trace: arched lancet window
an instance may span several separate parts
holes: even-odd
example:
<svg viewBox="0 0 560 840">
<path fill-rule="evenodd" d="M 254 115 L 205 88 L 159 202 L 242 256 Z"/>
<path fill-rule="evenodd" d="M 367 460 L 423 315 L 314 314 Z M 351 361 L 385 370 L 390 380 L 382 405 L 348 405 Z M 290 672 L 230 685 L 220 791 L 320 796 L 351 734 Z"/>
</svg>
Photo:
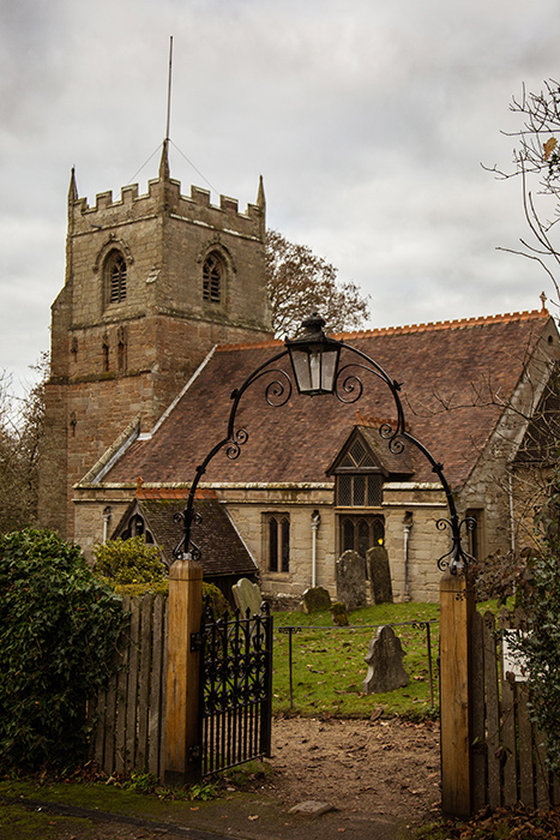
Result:
<svg viewBox="0 0 560 840">
<path fill-rule="evenodd" d="M 222 299 L 225 273 L 225 266 L 222 258 L 217 252 L 211 252 L 204 261 L 202 273 L 203 277 L 203 300 L 213 303 L 221 303 Z"/>
<path fill-rule="evenodd" d="M 108 256 L 105 265 L 105 275 L 107 294 L 107 302 L 114 303 L 120 302 L 126 299 L 127 291 L 127 264 L 121 252 L 114 249 Z"/>
<path fill-rule="evenodd" d="M 290 523 L 289 514 L 267 514 L 266 519 L 267 541 L 267 549 L 268 570 L 272 572 L 289 572 L 290 544 Z"/>
<path fill-rule="evenodd" d="M 121 535 L 121 539 L 125 540 L 135 536 L 143 536 L 146 543 L 149 544 L 154 544 L 154 540 L 151 532 L 146 528 L 146 524 L 143 516 L 136 512 L 129 520 L 126 528 Z"/>
</svg>

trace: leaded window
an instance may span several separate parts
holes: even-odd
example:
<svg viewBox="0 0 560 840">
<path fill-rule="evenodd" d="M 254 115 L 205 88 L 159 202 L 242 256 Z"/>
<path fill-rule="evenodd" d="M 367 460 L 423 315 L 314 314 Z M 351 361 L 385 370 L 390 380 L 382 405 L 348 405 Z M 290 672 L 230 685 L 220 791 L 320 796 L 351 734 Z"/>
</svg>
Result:
<svg viewBox="0 0 560 840">
<path fill-rule="evenodd" d="M 382 515 L 345 515 L 339 517 L 339 536 L 340 552 L 351 550 L 355 551 L 365 558 L 367 550 L 372 547 L 384 544 L 384 519 Z"/>
<path fill-rule="evenodd" d="M 336 468 L 336 504 L 340 507 L 377 507 L 382 505 L 382 496 L 383 476 L 378 465 L 360 437 L 356 437 L 351 444 Z"/>
<path fill-rule="evenodd" d="M 347 474 L 341 474 L 336 476 L 336 491 L 337 505 L 341 507 L 348 507 L 359 506 L 374 507 L 381 506 L 382 502 L 382 493 L 383 477 L 380 473 L 358 474 Z"/>
</svg>

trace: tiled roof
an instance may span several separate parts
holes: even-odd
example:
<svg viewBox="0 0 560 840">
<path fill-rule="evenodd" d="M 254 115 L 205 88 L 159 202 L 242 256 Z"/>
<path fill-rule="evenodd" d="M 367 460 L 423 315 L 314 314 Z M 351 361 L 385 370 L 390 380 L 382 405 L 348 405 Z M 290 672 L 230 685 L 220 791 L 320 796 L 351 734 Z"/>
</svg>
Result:
<svg viewBox="0 0 560 840">
<path fill-rule="evenodd" d="M 205 578 L 214 576 L 254 574 L 258 569 L 223 506 L 217 501 L 210 498 L 201 498 L 197 496 L 195 503 L 195 513 L 200 513 L 201 523 L 195 522 L 192 527 L 192 539 L 201 551 L 201 559 Z M 174 561 L 173 551 L 181 539 L 182 526 L 174 521 L 174 514 L 184 511 L 186 499 L 177 499 L 147 498 L 143 495 L 137 499 L 138 511 L 144 518 L 147 526 L 161 550 L 168 565 Z"/>
<path fill-rule="evenodd" d="M 496 404 L 507 402 L 520 378 L 523 367 L 550 318 L 546 310 L 480 318 L 374 330 L 338 336 L 349 345 L 369 355 L 393 378 L 403 384 L 401 394 L 408 430 L 444 464 L 446 477 L 453 487 L 464 483 L 503 410 Z M 268 405 L 263 394 L 271 379 L 285 380 L 283 375 L 261 378 L 244 393 L 237 416 L 237 428 L 244 427 L 250 436 L 236 461 L 228 459 L 223 451 L 213 459 L 203 480 L 211 482 L 294 482 L 325 481 L 325 472 L 355 425 L 373 426 L 384 420 L 395 421 L 396 412 L 389 389 L 375 375 L 355 368 L 365 387 L 359 402 L 345 405 L 332 395 L 310 398 L 293 393 L 285 406 L 275 408 Z M 188 482 L 212 446 L 226 435 L 232 388 L 239 387 L 254 369 L 283 349 L 280 341 L 263 344 L 220 346 L 151 439 L 135 441 L 103 480 L 109 482 L 134 481 L 140 474 L 145 482 Z M 434 480 L 429 465 L 418 453 L 414 454 L 415 480 Z M 346 349 L 340 359 L 348 363 L 356 357 Z M 277 367 L 287 366 L 286 358 Z"/>
</svg>

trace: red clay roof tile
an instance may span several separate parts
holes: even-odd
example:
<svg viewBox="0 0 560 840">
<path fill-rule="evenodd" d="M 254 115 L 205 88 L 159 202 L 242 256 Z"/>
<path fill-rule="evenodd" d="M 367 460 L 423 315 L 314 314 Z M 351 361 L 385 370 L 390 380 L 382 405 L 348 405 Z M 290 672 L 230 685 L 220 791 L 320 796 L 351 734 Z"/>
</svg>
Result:
<svg viewBox="0 0 560 840">
<path fill-rule="evenodd" d="M 401 394 L 408 431 L 428 447 L 436 459 L 443 462 L 448 481 L 455 487 L 464 483 L 502 412 L 496 401 L 508 401 L 518 381 L 527 358 L 550 317 L 546 311 L 536 311 L 365 331 L 341 336 L 344 342 L 371 356 L 390 376 L 403 383 Z M 271 380 L 286 381 L 283 373 L 260 378 L 246 391 L 240 402 L 236 428 L 246 428 L 249 438 L 236 460 L 226 458 L 225 449 L 212 460 L 203 481 L 292 482 L 325 481 L 325 471 L 358 418 L 396 418 L 396 410 L 388 387 L 372 374 L 356 368 L 347 372 L 359 372 L 365 388 L 359 403 L 344 405 L 333 395 L 311 398 L 292 393 L 286 405 L 273 409 L 265 400 L 264 391 Z M 130 481 L 141 474 L 146 482 L 188 482 L 212 446 L 225 437 L 233 387 L 239 387 L 256 367 L 278 352 L 283 343 L 277 341 L 260 344 L 221 346 L 150 440 L 135 441 L 104 479 L 108 482 Z M 434 480 L 429 464 L 415 456 L 416 480 Z M 355 357 L 347 348 L 340 357 L 348 365 Z M 283 358 L 276 367 L 279 372 L 289 363 Z"/>
</svg>

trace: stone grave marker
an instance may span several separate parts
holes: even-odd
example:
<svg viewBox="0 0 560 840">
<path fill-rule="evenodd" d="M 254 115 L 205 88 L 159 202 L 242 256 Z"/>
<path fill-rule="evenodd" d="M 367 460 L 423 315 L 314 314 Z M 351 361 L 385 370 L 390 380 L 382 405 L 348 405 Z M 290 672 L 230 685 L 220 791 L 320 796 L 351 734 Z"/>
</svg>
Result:
<svg viewBox="0 0 560 840">
<path fill-rule="evenodd" d="M 344 603 L 340 602 L 335 602 L 331 605 L 330 610 L 332 615 L 333 623 L 338 626 L 345 626 L 349 625 L 349 621 L 347 611 Z"/>
<path fill-rule="evenodd" d="M 369 575 L 372 601 L 376 604 L 385 603 L 392 603 L 393 599 L 389 560 L 387 550 L 382 546 L 375 546 L 367 550 L 366 556 Z"/>
<path fill-rule="evenodd" d="M 386 692 L 405 686 L 409 683 L 409 677 L 402 664 L 404 652 L 400 641 L 390 626 L 386 625 L 378 628 L 374 638 L 370 643 L 369 649 L 365 661 L 369 668 L 362 689 L 365 694 Z"/>
<path fill-rule="evenodd" d="M 336 572 L 337 600 L 343 602 L 348 612 L 366 605 L 365 563 L 363 557 L 355 551 L 347 550 L 336 560 Z"/>
<path fill-rule="evenodd" d="M 235 603 L 243 617 L 245 617 L 248 607 L 251 615 L 259 614 L 263 598 L 258 584 L 253 583 L 246 578 L 241 578 L 237 583 L 232 586 L 232 591 Z"/>
<path fill-rule="evenodd" d="M 305 590 L 302 596 L 302 609 L 304 613 L 309 614 L 315 612 L 325 611 L 330 609 L 331 605 L 331 599 L 329 593 L 324 587 L 318 586 L 314 587 L 311 587 Z"/>
</svg>

